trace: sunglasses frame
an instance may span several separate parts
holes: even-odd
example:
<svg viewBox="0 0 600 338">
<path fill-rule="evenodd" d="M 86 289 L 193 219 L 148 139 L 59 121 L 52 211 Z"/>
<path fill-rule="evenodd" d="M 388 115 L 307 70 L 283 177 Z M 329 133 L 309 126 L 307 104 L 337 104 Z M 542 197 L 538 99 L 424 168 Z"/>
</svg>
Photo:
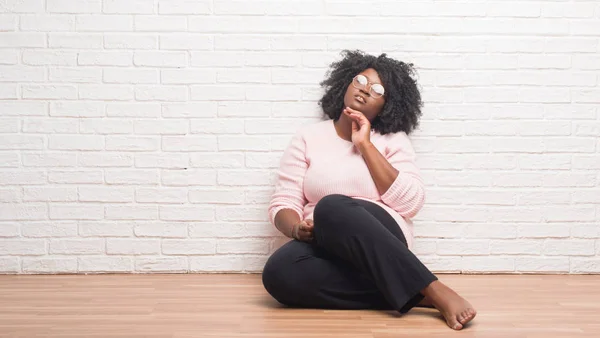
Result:
<svg viewBox="0 0 600 338">
<path fill-rule="evenodd" d="M 385 94 L 385 88 L 379 83 L 371 83 L 369 82 L 367 77 L 361 74 L 359 74 L 354 77 L 353 76 L 352 83 L 353 87 L 359 89 L 366 89 L 367 85 L 369 85 L 370 84 L 368 92 L 372 97 L 377 98 L 383 97 Z M 364 77 L 367 81 L 366 85 L 360 85 L 363 87 L 357 87 L 357 85 L 355 85 L 355 81 L 359 83 L 358 80 L 355 80 L 360 76 Z M 373 85 L 376 85 L 374 84 L 380 85 L 384 92 L 383 94 L 376 93 L 373 89 Z"/>
</svg>

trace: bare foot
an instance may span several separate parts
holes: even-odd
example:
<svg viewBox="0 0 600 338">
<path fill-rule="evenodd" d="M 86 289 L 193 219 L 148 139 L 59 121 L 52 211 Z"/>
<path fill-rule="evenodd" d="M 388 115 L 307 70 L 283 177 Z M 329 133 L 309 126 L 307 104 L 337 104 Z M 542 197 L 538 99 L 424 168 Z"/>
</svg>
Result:
<svg viewBox="0 0 600 338">
<path fill-rule="evenodd" d="M 471 304 L 447 286 L 441 282 L 436 280 L 427 287 L 421 291 L 442 314 L 446 320 L 448 326 L 455 330 L 460 330 L 477 315 Z"/>
<path fill-rule="evenodd" d="M 426 296 L 424 299 L 419 302 L 416 306 L 417 307 L 432 308 L 436 308 Z"/>
</svg>

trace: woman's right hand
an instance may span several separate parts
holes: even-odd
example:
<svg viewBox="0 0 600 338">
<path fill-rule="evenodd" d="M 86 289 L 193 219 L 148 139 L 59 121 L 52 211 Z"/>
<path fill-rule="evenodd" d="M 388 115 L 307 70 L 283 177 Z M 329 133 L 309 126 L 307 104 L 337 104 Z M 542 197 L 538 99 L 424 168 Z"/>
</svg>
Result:
<svg viewBox="0 0 600 338">
<path fill-rule="evenodd" d="M 313 239 L 313 235 L 314 223 L 312 219 L 307 219 L 294 225 L 292 233 L 292 237 L 300 241 L 307 242 L 311 242 Z"/>
</svg>

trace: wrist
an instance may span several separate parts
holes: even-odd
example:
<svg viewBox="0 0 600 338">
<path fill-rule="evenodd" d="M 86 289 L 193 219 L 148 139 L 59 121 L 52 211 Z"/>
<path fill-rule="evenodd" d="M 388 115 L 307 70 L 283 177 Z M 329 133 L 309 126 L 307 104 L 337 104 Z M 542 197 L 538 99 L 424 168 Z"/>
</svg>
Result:
<svg viewBox="0 0 600 338">
<path fill-rule="evenodd" d="M 362 153 L 366 152 L 375 146 L 370 142 L 372 141 L 363 141 L 365 142 L 358 143 L 357 146 L 358 150 Z"/>
</svg>

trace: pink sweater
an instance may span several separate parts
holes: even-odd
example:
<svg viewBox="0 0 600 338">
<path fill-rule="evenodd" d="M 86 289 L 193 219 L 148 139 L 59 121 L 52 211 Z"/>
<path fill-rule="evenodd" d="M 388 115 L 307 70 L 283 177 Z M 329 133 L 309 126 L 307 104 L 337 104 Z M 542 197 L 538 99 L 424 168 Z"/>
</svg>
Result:
<svg viewBox="0 0 600 338">
<path fill-rule="evenodd" d="M 425 194 L 424 185 L 415 162 L 415 152 L 409 139 L 405 132 L 384 135 L 371 131 L 371 141 L 390 163 L 394 167 L 399 170 L 399 175 L 387 191 L 380 195 L 362 156 L 350 141 L 345 140 L 338 136 L 332 119 L 303 126 L 294 136 L 281 158 L 275 190 L 268 211 L 270 221 L 274 226 L 274 218 L 278 211 L 288 208 L 297 212 L 301 219 L 313 219 L 314 208 L 320 199 L 331 194 L 341 194 L 374 202 L 386 210 L 398 223 L 406 238 L 409 249 L 413 248 L 413 225 L 410 219 L 417 214 L 424 204 Z"/>
</svg>

